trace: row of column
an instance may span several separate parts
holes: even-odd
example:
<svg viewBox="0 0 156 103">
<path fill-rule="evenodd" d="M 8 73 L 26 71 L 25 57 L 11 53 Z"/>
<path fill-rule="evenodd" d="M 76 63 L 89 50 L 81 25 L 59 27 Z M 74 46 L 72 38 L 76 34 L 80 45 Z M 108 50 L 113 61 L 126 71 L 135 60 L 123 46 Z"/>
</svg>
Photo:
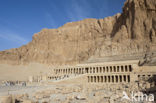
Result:
<svg viewBox="0 0 156 103">
<path fill-rule="evenodd" d="M 88 76 L 88 82 L 91 83 L 113 83 L 126 82 L 130 82 L 130 75 L 107 75 L 103 76 Z"/>
<path fill-rule="evenodd" d="M 114 72 L 132 72 L 132 66 L 130 65 L 127 65 L 123 66 L 112 66 L 98 67 L 91 67 L 79 68 L 75 68 L 61 69 L 57 69 L 53 70 L 55 71 L 55 74 L 77 74 L 92 73 L 99 73 Z"/>
<path fill-rule="evenodd" d="M 48 76 L 48 79 L 51 80 L 56 80 L 62 77 L 60 76 Z"/>
<path fill-rule="evenodd" d="M 83 68 L 71 68 L 69 69 L 55 69 L 55 74 L 84 74 L 85 73 L 85 69 Z"/>
</svg>

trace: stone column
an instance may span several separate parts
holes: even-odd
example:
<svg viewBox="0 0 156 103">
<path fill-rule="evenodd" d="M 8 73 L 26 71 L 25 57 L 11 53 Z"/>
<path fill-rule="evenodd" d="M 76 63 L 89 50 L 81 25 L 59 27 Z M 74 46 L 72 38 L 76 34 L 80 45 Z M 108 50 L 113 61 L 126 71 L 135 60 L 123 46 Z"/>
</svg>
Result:
<svg viewBox="0 0 156 103">
<path fill-rule="evenodd" d="M 119 68 L 120 72 L 123 72 L 122 69 L 121 65 L 120 67 L 119 65 L 120 69 Z"/>
<path fill-rule="evenodd" d="M 72 75 L 73 70 L 74 69 L 70 68 L 71 69 L 70 73 L 71 72 Z"/>
<path fill-rule="evenodd" d="M 107 65 L 106 68 L 106 72 L 110 72 L 109 71 L 108 69 L 109 69 Z"/>
<path fill-rule="evenodd" d="M 88 67 L 88 73 L 90 73 L 90 67 Z"/>
<path fill-rule="evenodd" d="M 101 65 L 101 70 L 102 68 L 101 73 L 103 73 L 103 67 Z"/>
<path fill-rule="evenodd" d="M 67 69 L 67 75 L 69 72 L 67 67 Z"/>
<path fill-rule="evenodd" d="M 117 66 L 117 71 L 120 72 L 122 71 L 119 69 L 121 69 L 120 66 Z"/>
<path fill-rule="evenodd" d="M 123 66 L 123 72 L 125 72 L 125 66 Z"/>
<path fill-rule="evenodd" d="M 93 80 L 94 84 L 96 82 L 96 78 L 97 77 L 93 76 L 93 77 L 94 82 Z"/>
<path fill-rule="evenodd" d="M 101 82 L 101 76 L 99 76 L 99 82 Z"/>
<path fill-rule="evenodd" d="M 95 73 L 97 73 L 97 68 L 95 66 Z"/>
<path fill-rule="evenodd" d="M 64 74 L 64 67 L 62 70 L 62 74 Z"/>
<path fill-rule="evenodd" d="M 78 74 L 80 74 L 80 68 L 78 68 Z"/>
<path fill-rule="evenodd" d="M 96 73 L 98 73 L 99 72 L 99 68 L 97 66 L 96 68 Z"/>
<path fill-rule="evenodd" d="M 105 82 L 105 76 L 103 76 L 103 82 Z"/>
<path fill-rule="evenodd" d="M 69 67 L 69 74 L 71 74 L 71 69 Z"/>
<path fill-rule="evenodd" d="M 124 75 L 122 75 L 122 82 L 125 82 L 124 77 Z"/>
<path fill-rule="evenodd" d="M 114 71 L 114 70 L 113 66 L 111 66 L 112 70 L 113 73 Z"/>
<path fill-rule="evenodd" d="M 56 74 L 55 68 L 53 72 Z"/>
<path fill-rule="evenodd" d="M 114 83 L 116 83 L 116 75 L 114 75 Z"/>
<path fill-rule="evenodd" d="M 90 81 L 90 76 L 88 76 L 88 84 Z"/>
<path fill-rule="evenodd" d="M 78 68 L 76 68 L 76 74 L 78 74 Z"/>
<path fill-rule="evenodd" d="M 93 67 L 93 73 L 95 73 L 95 67 Z"/>
<path fill-rule="evenodd" d="M 56 75 L 57 73 L 57 68 L 56 70 Z"/>
<path fill-rule="evenodd" d="M 128 67 L 127 69 L 127 65 L 125 65 L 125 72 L 129 72 Z"/>
<path fill-rule="evenodd" d="M 74 67 L 75 71 L 75 75 L 77 70 L 76 67 L 75 69 Z"/>
<path fill-rule="evenodd" d="M 105 73 L 105 67 L 103 67 L 103 73 Z"/>
<path fill-rule="evenodd" d="M 92 72 L 93 68 L 91 66 L 90 69 L 90 73 L 93 73 L 93 70 Z"/>
<path fill-rule="evenodd" d="M 81 74 L 80 68 L 78 68 L 78 73 Z"/>
<path fill-rule="evenodd" d="M 92 73 L 92 67 L 90 67 L 90 73 Z"/>
<path fill-rule="evenodd" d="M 69 69 L 69 75 L 70 73 L 70 67 Z"/>
<path fill-rule="evenodd" d="M 81 74 L 83 74 L 83 68 L 81 68 Z"/>
<path fill-rule="evenodd" d="M 100 73 L 100 67 L 97 67 L 98 72 L 96 73 Z"/>
<path fill-rule="evenodd" d="M 110 83 L 112 83 L 112 76 L 110 74 Z"/>
<path fill-rule="evenodd" d="M 128 65 L 127 67 L 127 72 L 130 72 Z"/>
<path fill-rule="evenodd" d="M 103 76 L 103 81 L 105 84 L 105 76 Z"/>
<path fill-rule="evenodd" d="M 98 73 L 100 73 L 100 67 L 98 67 Z"/>
<path fill-rule="evenodd" d="M 78 74 L 78 68 L 76 68 L 76 74 Z"/>
<path fill-rule="evenodd" d="M 94 76 L 92 76 L 92 81 L 94 84 Z"/>
<path fill-rule="evenodd" d="M 100 70 L 101 68 L 101 73 L 103 73 L 103 69 L 101 65 Z"/>
<path fill-rule="evenodd" d="M 107 76 L 107 81 L 109 84 L 109 76 Z"/>
<path fill-rule="evenodd" d="M 62 69 L 60 69 L 60 74 L 62 74 Z"/>
<path fill-rule="evenodd" d="M 103 76 L 100 76 L 101 80 L 100 82 L 103 83 Z"/>
<path fill-rule="evenodd" d="M 96 82 L 97 84 L 97 76 L 95 76 Z"/>
<path fill-rule="evenodd" d="M 104 76 L 107 77 L 105 79 L 107 84 L 108 80 L 108 76 Z"/>
<path fill-rule="evenodd" d="M 74 72 L 73 68 L 71 68 L 71 74 L 75 73 Z"/>
<path fill-rule="evenodd" d="M 128 82 L 127 77 L 127 75 L 125 75 L 125 76 L 126 81 L 124 82 Z"/>
<path fill-rule="evenodd" d="M 89 76 L 90 80 L 90 84 L 91 82 L 91 76 Z"/>
<path fill-rule="evenodd" d="M 112 66 L 109 66 L 110 72 L 112 72 Z"/>
<path fill-rule="evenodd" d="M 86 73 L 85 68 L 84 66 L 83 70 L 84 68 L 84 73 Z"/>
<path fill-rule="evenodd" d="M 59 74 L 61 74 L 61 69 L 59 69 Z"/>
</svg>

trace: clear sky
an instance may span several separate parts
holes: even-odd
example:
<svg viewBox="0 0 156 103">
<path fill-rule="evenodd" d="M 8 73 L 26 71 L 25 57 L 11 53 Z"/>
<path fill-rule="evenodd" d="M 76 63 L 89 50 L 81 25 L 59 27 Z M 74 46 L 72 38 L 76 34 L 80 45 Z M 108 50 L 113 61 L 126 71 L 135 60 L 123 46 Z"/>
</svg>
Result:
<svg viewBox="0 0 156 103">
<path fill-rule="evenodd" d="M 32 39 L 33 34 L 39 32 L 41 29 L 46 28 L 57 28 L 63 25 L 68 22 L 77 21 L 87 18 L 97 18 L 97 19 L 115 15 L 116 13 L 120 13 L 122 12 L 122 8 L 124 4 L 125 0 L 0 0 L 0 51 L 12 48 L 17 48 L 31 41 Z"/>
</svg>

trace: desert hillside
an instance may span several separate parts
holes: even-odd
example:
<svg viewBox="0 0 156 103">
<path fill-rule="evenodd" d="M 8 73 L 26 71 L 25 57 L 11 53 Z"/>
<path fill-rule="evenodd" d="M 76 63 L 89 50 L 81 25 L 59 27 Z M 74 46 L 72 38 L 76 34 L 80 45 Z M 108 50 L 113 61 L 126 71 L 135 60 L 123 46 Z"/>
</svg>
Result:
<svg viewBox="0 0 156 103">
<path fill-rule="evenodd" d="M 33 39 L 30 43 L 19 48 L 12 49 L 0 52 L 0 63 L 3 64 L 14 64 L 12 65 L 21 64 L 37 63 L 54 65 L 75 64 L 80 63 L 92 59 L 99 58 L 103 58 L 111 56 L 124 55 L 124 58 L 133 57 L 141 58 L 144 54 L 155 55 L 156 47 L 156 0 L 127 0 L 124 5 L 123 10 L 121 14 L 117 14 L 113 16 L 102 19 L 86 19 L 81 21 L 68 23 L 57 29 L 43 29 L 38 33 L 34 34 Z"/>
</svg>

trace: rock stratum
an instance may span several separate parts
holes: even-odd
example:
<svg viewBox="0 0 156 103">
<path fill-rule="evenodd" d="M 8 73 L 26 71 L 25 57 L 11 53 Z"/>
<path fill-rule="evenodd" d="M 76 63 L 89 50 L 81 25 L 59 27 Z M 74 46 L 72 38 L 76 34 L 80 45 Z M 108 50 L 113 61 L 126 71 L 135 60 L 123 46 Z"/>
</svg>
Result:
<svg viewBox="0 0 156 103">
<path fill-rule="evenodd" d="M 113 16 L 102 19 L 86 19 L 81 21 L 68 23 L 57 29 L 43 29 L 38 33 L 34 34 L 32 41 L 26 45 L 22 46 L 23 47 L 2 51 L 0 53 L 0 63 L 5 64 L 14 64 L 12 65 L 21 64 L 36 63 L 58 65 L 75 64 L 87 61 L 88 60 L 93 60 L 96 58 L 101 58 L 117 56 L 124 55 L 124 58 L 133 57 L 142 57 L 146 54 L 151 55 L 155 58 L 156 57 L 155 53 L 156 49 L 156 0 L 127 0 L 124 5 L 123 10 L 121 14 L 117 14 Z M 143 63 L 147 61 L 147 57 L 143 57 L 146 58 Z M 151 58 L 148 60 L 156 60 Z"/>
</svg>

